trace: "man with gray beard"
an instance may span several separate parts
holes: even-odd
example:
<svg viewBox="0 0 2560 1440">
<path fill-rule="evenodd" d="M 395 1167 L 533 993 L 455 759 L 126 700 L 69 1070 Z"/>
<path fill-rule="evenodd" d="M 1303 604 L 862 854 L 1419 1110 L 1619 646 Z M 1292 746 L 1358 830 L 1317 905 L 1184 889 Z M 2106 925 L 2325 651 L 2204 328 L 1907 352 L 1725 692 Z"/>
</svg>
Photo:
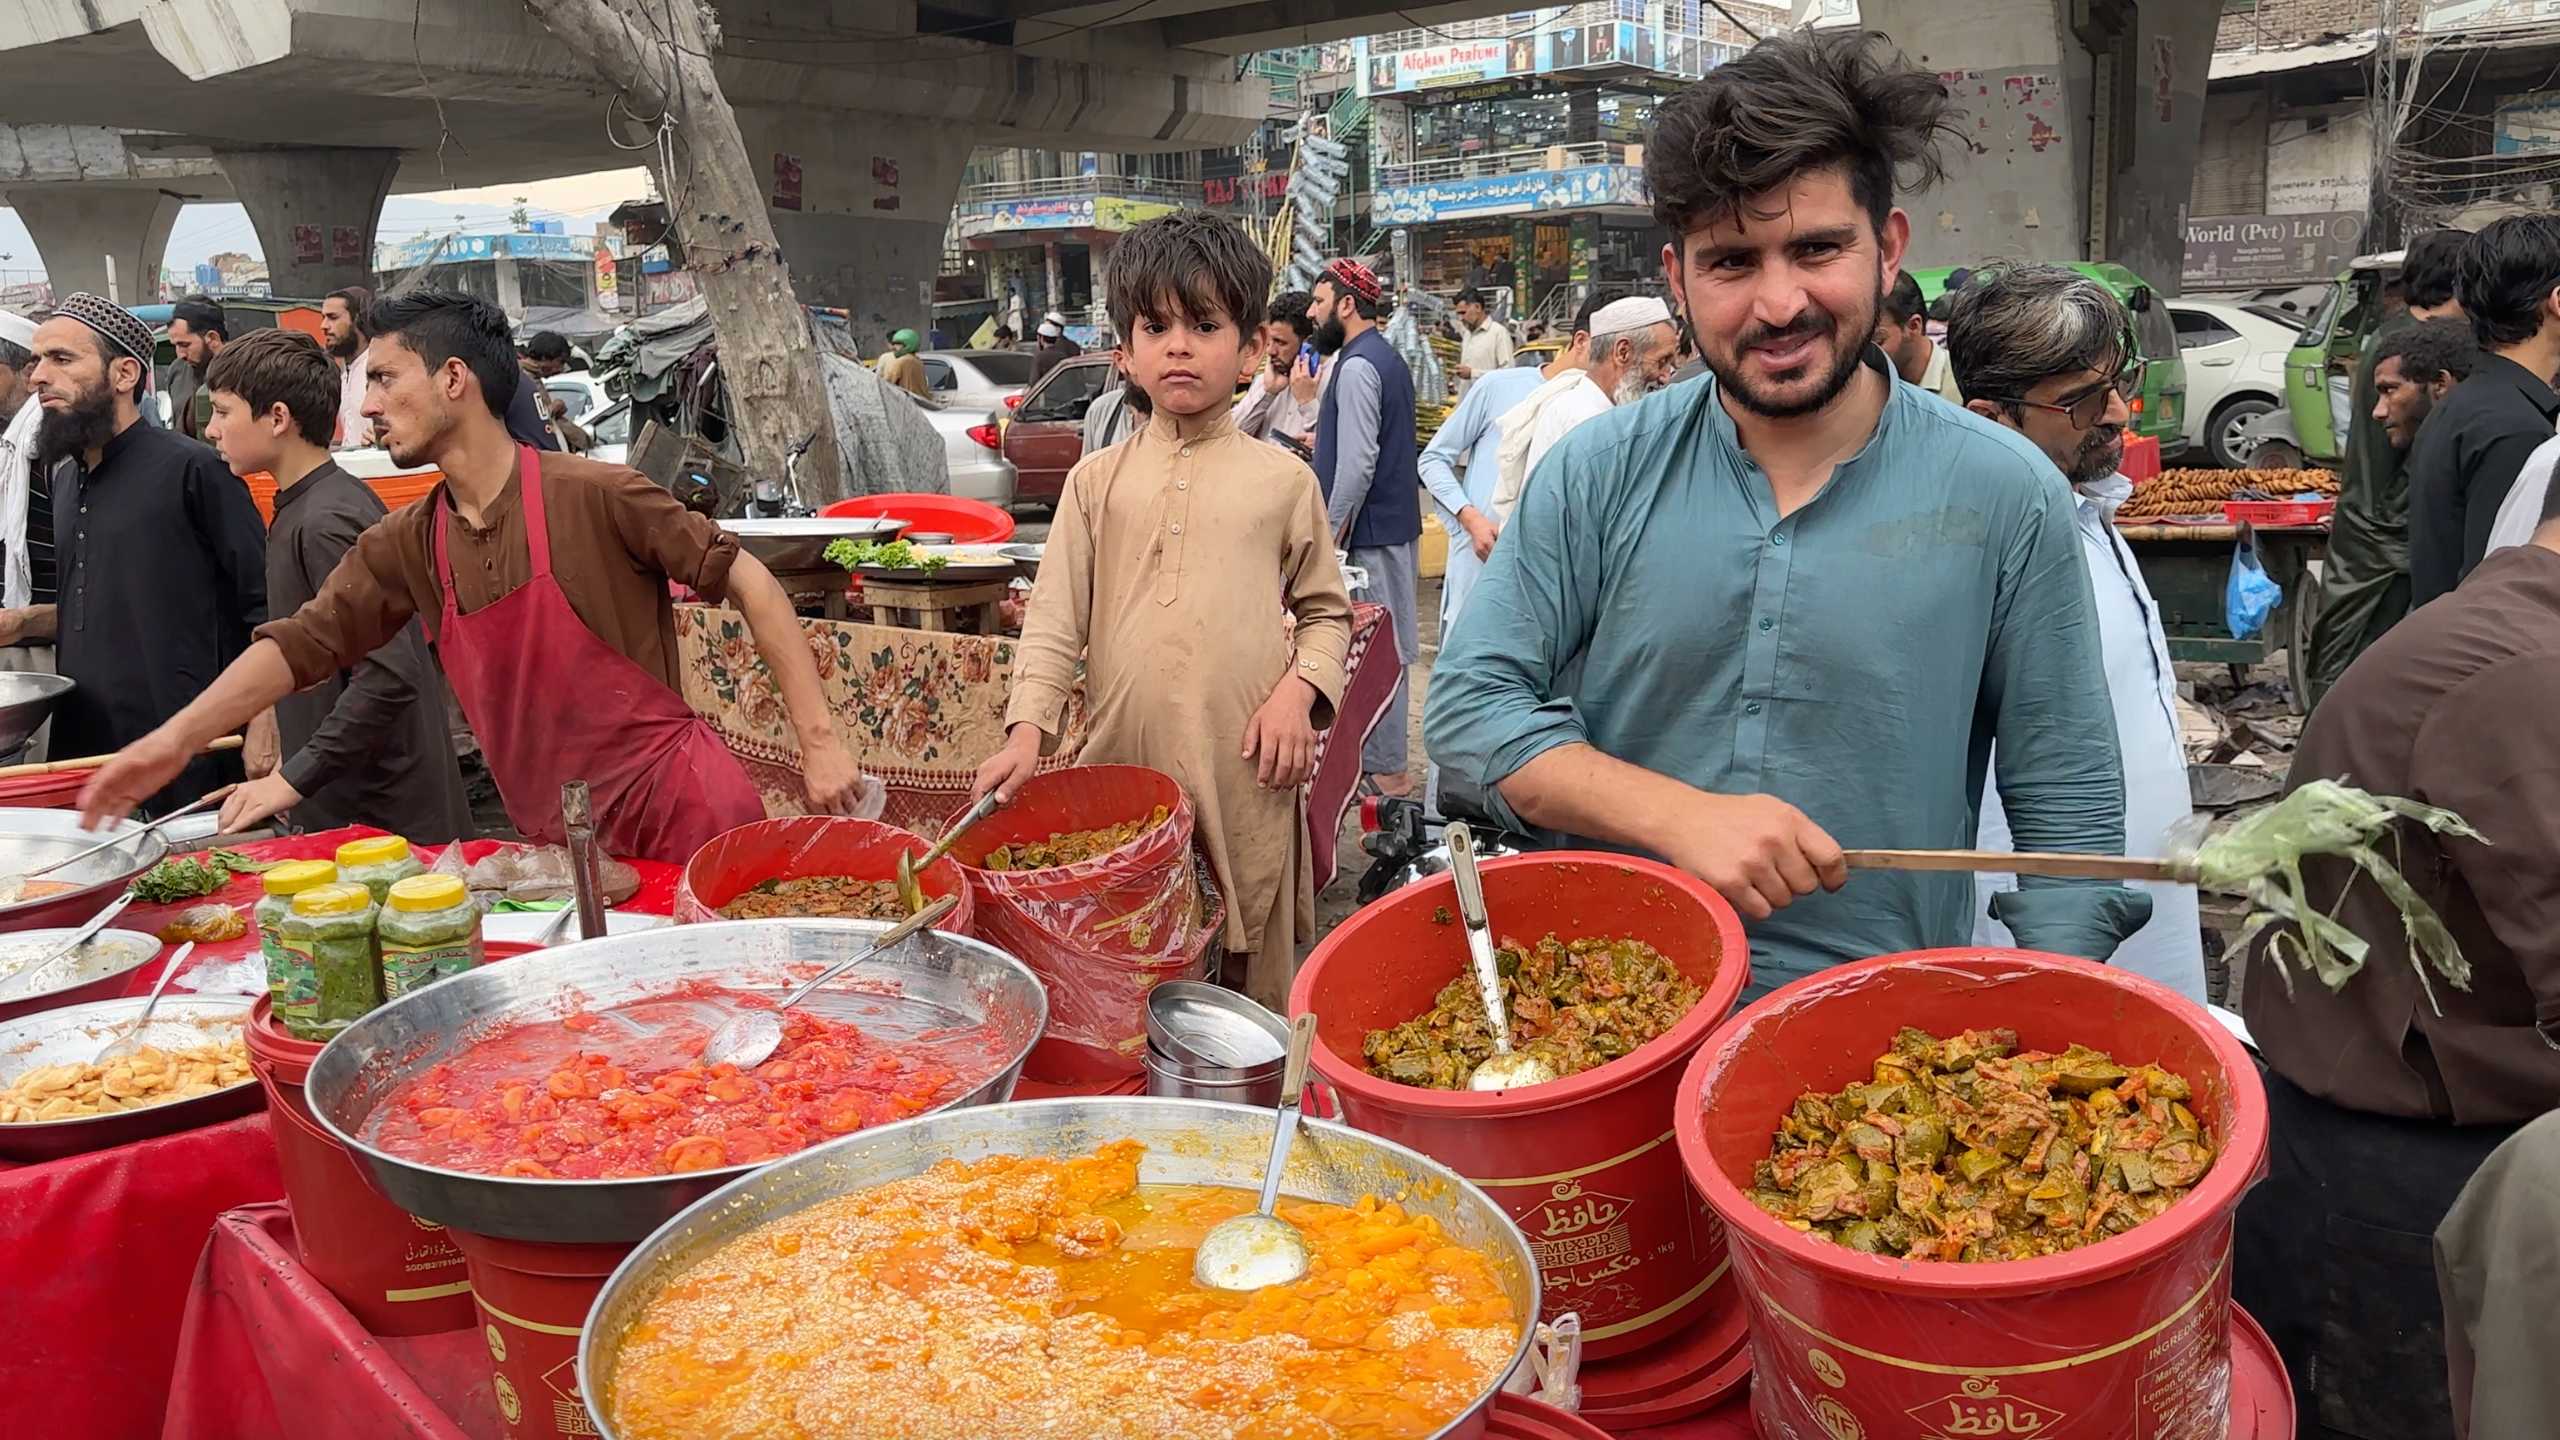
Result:
<svg viewBox="0 0 2560 1440">
<path fill-rule="evenodd" d="M 1618 405 L 1631 404 L 1667 384 L 1676 363 L 1678 334 L 1667 305 L 1656 297 L 1628 297 L 1603 306 L 1591 316 L 1590 362 L 1583 370 L 1565 372 L 1533 392 L 1503 417 L 1499 481 L 1492 502 L 1498 523 L 1509 518 L 1538 463 L 1570 430 Z"/>
</svg>

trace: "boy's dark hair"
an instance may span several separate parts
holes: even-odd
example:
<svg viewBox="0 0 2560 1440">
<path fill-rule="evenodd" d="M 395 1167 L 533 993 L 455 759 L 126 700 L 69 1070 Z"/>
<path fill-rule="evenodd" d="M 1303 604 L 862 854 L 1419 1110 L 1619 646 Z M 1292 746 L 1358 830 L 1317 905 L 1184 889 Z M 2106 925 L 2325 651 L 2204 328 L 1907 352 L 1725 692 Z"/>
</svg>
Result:
<svg viewBox="0 0 2560 1440">
<path fill-rule="evenodd" d="M 2406 303 L 2412 307 L 2436 308 L 2456 298 L 2460 255 L 2472 232 L 2453 228 L 2443 228 L 2421 235 L 2407 245 L 2398 279 Z"/>
<path fill-rule="evenodd" d="M 2444 375 L 2457 382 L 2468 378 L 2477 367 L 2481 353 L 2469 324 L 2462 318 L 2449 316 L 2428 320 L 2389 335 L 2376 350 L 2376 363 L 2397 357 L 2403 378 L 2422 385 Z"/>
<path fill-rule="evenodd" d="M 503 418 L 522 378 L 507 317 L 492 301 L 461 293 L 437 289 L 421 289 L 377 302 L 363 322 L 366 334 L 373 338 L 394 337 L 421 356 L 431 370 L 449 359 L 460 358 L 480 383 L 484 402 L 494 416 Z"/>
<path fill-rule="evenodd" d="M 1654 219 L 1671 231 L 1676 253 L 1692 228 L 1722 220 L 1801 173 L 1834 167 L 1845 169 L 1852 195 L 1880 230 L 1892 209 L 1898 176 L 1923 189 L 1945 175 L 1939 143 L 1964 136 L 1940 80 L 1895 54 L 1888 60 L 1877 53 L 1887 38 L 1879 31 L 1843 30 L 1773 33 L 1730 63 L 1716 68 L 1659 108 L 1644 157 Z"/>
<path fill-rule="evenodd" d="M 1572 335 L 1576 333 L 1589 333 L 1594 315 L 1606 303 L 1595 290 L 1586 294 L 1573 319 L 1571 328 L 1565 337 L 1569 344 Z"/>
<path fill-rule="evenodd" d="M 340 376 L 321 345 L 308 335 L 281 327 L 255 331 L 228 345 L 210 361 L 204 381 L 206 389 L 236 394 L 253 412 L 262 415 L 274 404 L 284 404 L 302 438 L 313 445 L 327 446 L 334 436 L 340 400 Z"/>
<path fill-rule="evenodd" d="M 1486 302 L 1481 291 L 1475 287 L 1470 286 L 1463 289 L 1455 298 L 1454 304 L 1472 304 L 1483 306 Z"/>
<path fill-rule="evenodd" d="M 2536 213 L 2507 216 L 2493 222 L 2466 241 L 2459 259 L 2458 294 L 2477 341 L 2485 348 L 2521 343 L 2536 335 L 2544 322 L 2544 309 L 2555 289 L 2560 289 L 2560 215 Z"/>
<path fill-rule="evenodd" d="M 202 297 L 188 297 L 177 302 L 173 307 L 172 321 L 184 320 L 197 335 L 211 334 L 223 336 L 228 341 L 227 323 L 221 308 L 210 300 Z"/>
<path fill-rule="evenodd" d="M 524 354 L 534 360 L 567 362 L 571 352 L 569 344 L 563 336 L 556 332 L 544 331 L 530 336 L 524 346 Z"/>
<path fill-rule="evenodd" d="M 1906 326 L 1911 319 L 1924 313 L 1926 305 L 1920 285 L 1908 271 L 1904 270 L 1897 275 L 1896 281 L 1884 298 L 1882 308 L 1897 328 Z"/>
<path fill-rule="evenodd" d="M 1271 279 L 1270 260 L 1236 223 L 1201 210 L 1187 210 L 1145 221 L 1127 231 L 1111 250 L 1107 311 L 1118 334 L 1133 337 L 1139 316 L 1166 322 L 1181 316 L 1196 321 L 1220 314 L 1241 331 L 1255 331 L 1264 321 Z"/>
<path fill-rule="evenodd" d="M 1311 338 L 1315 328 L 1308 315 L 1313 302 L 1311 292 L 1291 290 L 1270 299 L 1267 317 L 1288 323 L 1302 345 Z"/>
</svg>

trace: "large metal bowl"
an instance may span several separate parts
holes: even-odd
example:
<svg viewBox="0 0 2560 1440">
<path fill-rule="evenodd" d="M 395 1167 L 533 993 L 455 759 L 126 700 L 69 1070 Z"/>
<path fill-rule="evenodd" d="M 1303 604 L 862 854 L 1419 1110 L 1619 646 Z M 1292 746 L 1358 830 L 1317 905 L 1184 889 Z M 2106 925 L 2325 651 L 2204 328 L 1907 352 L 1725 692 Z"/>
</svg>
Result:
<svg viewBox="0 0 2560 1440">
<path fill-rule="evenodd" d="M 75 688 L 75 682 L 66 676 L 27 672 L 0 672 L 0 756 L 16 752 L 47 720 L 65 695 Z"/>
<path fill-rule="evenodd" d="M 664 994 L 695 980 L 774 996 L 863 946 L 891 922 L 793 919 L 700 924 L 585 941 L 506 959 L 438 982 L 376 1010 L 332 1039 L 312 1064 L 305 1091 L 314 1112 L 398 1208 L 425 1220 L 495 1237 L 544 1242 L 614 1243 L 638 1241 L 692 1203 L 755 1167 L 733 1166 L 680 1175 L 603 1180 L 509 1178 L 431 1166 L 378 1149 L 365 1136 L 374 1108 L 407 1079 L 498 1029 Z M 945 1109 L 1004 1101 L 1047 1021 L 1047 993 L 1027 968 L 1002 950 L 966 937 L 928 932 L 843 976 L 802 1003 L 802 1008 L 894 1041 L 933 1031 L 987 1025 L 996 1030 L 1001 1068 Z"/>
<path fill-rule="evenodd" d="M 38 963 L 25 963 L 70 940 L 77 927 L 15 932 L 0 938 L 0 1020 L 117 995 L 127 977 L 159 955 L 164 946 L 155 936 L 136 931 L 110 928 L 99 932 L 75 951 Z"/>
<path fill-rule="evenodd" d="M 259 1084 L 252 1078 L 217 1092 L 161 1105 L 95 1116 L 20 1124 L 0 1124 L 0 1158 L 18 1161 L 51 1160 L 215 1123 L 251 1112 L 264 1103 Z M 128 997 L 42 1011 L 0 1023 L 0 1086 L 40 1066 L 92 1061 L 145 1006 L 146 997 Z M 241 997 L 182 996 L 166 995 L 139 1038 L 146 1044 L 169 1050 L 191 1049 L 238 1037 L 253 1002 Z"/>
<path fill-rule="evenodd" d="M 738 538 L 741 547 L 775 571 L 808 571 L 826 567 L 825 548 L 836 539 L 887 541 L 907 529 L 907 522 L 890 518 L 813 516 L 782 518 L 744 518 L 719 521 L 720 526 Z"/>
<path fill-rule="evenodd" d="M 1007 1154 L 1064 1157 L 1086 1154 L 1114 1139 L 1133 1138 L 1146 1145 L 1142 1182 L 1258 1188 L 1271 1142 L 1271 1110 L 1194 1100 L 1107 1096 L 1033 1101 L 932 1115 L 845 1137 L 757 1171 L 703 1199 L 651 1236 L 621 1263 L 600 1293 L 582 1331 L 578 1370 L 586 1408 L 604 1436 L 615 1436 L 611 1386 L 621 1338 L 668 1282 L 755 1227 L 830 1199 L 918 1174 L 939 1161 Z M 1471 1408 L 1435 1433 L 1435 1440 L 1466 1440 L 1482 1434 L 1501 1381 L 1526 1355 L 1535 1329 L 1540 1283 L 1535 1258 L 1525 1238 L 1506 1213 L 1476 1185 L 1419 1152 L 1337 1124 L 1309 1119 L 1301 1122 L 1283 1173 L 1284 1195 L 1347 1204 L 1372 1194 L 1436 1218 L 1453 1241 L 1487 1255 L 1513 1308 L 1521 1345 Z"/>
<path fill-rule="evenodd" d="M 167 856 L 167 844 L 158 833 L 150 833 L 40 877 L 43 881 L 66 881 L 77 887 L 71 890 L 0 906 L 0 932 L 54 927 L 74 927 L 94 915 L 127 887 L 131 880 Z M 93 845 L 110 834 L 142 830 L 141 821 L 121 820 L 96 832 L 81 830 L 77 811 L 27 808 L 0 808 L 0 873 L 24 873 Z"/>
</svg>

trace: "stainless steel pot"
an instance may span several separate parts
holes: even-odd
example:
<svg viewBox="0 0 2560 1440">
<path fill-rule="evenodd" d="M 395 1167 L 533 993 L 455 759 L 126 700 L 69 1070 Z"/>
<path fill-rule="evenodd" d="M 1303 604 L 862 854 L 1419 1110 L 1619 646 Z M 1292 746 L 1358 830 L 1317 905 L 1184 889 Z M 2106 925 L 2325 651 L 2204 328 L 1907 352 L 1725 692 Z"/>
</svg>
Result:
<svg viewBox="0 0 2560 1440">
<path fill-rule="evenodd" d="M 1286 1062 L 1250 1069 L 1235 1069 L 1191 1064 L 1170 1056 L 1150 1044 L 1143 1054 L 1147 1096 L 1220 1101 L 1267 1109 L 1280 1101 Z"/>
<path fill-rule="evenodd" d="M 0 1125 L 0 1159 L 25 1162 L 52 1160 L 208 1125 L 250 1113 L 264 1104 L 262 1089 L 253 1076 L 216 1092 L 159 1105 L 68 1119 Z M 48 1065 L 91 1063 L 146 1006 L 147 997 L 134 996 L 41 1011 L 0 1022 L 0 1084 L 10 1083 L 32 1070 Z M 239 1037 L 252 1003 L 241 996 L 164 996 L 149 1026 L 136 1035 L 144 1044 L 172 1051 L 194 1049 Z"/>
<path fill-rule="evenodd" d="M 127 887 L 133 878 L 168 856 L 168 845 L 158 833 L 149 833 L 128 844 L 101 851 L 40 879 L 74 883 L 75 889 L 0 906 L 0 931 L 75 927 L 94 915 Z M 0 873 L 24 873 L 96 843 L 107 834 L 142 830 L 141 821 L 121 820 L 94 833 L 80 828 L 77 811 L 28 808 L 0 808 Z"/>
<path fill-rule="evenodd" d="M 396 1206 L 422 1219 L 494 1237 L 565 1244 L 639 1241 L 681 1210 L 754 1167 L 734 1166 L 680 1175 L 604 1180 L 547 1180 L 478 1174 L 425 1164 L 375 1148 L 365 1134 L 374 1108 L 406 1080 L 498 1029 L 660 995 L 693 981 L 775 996 L 857 949 L 889 922 L 794 919 L 709 923 L 589 940 L 506 959 L 438 982 L 376 1010 L 331 1040 L 314 1061 L 305 1086 L 313 1111 Z M 992 1027 L 999 1069 L 945 1110 L 1006 1100 L 1048 1016 L 1045 989 L 1017 959 L 981 941 L 931 931 L 837 979 L 800 1007 L 895 1042 L 953 1028 Z"/>
<path fill-rule="evenodd" d="M 602 1289 L 582 1333 L 578 1372 L 586 1407 L 603 1436 L 615 1437 L 612 1385 L 621 1337 L 668 1282 L 754 1228 L 826 1200 L 920 1173 L 938 1161 L 1006 1154 L 1064 1157 L 1085 1154 L 1114 1139 L 1133 1138 L 1148 1146 L 1140 1177 L 1149 1184 L 1204 1184 L 1249 1189 L 1259 1185 L 1272 1134 L 1268 1110 L 1187 1100 L 1111 1097 L 1044 1100 L 945 1112 L 847 1137 L 766 1167 L 694 1204 L 631 1252 Z M 1521 1344 L 1473 1405 L 1436 1433 L 1433 1440 L 1470 1440 L 1483 1434 L 1503 1376 L 1517 1367 L 1533 1339 L 1541 1284 L 1531 1248 L 1509 1216 L 1473 1183 L 1418 1152 L 1332 1122 L 1303 1120 L 1284 1170 L 1285 1195 L 1345 1204 L 1373 1194 L 1438 1220 L 1453 1242 L 1486 1253 L 1513 1308 Z"/>
</svg>

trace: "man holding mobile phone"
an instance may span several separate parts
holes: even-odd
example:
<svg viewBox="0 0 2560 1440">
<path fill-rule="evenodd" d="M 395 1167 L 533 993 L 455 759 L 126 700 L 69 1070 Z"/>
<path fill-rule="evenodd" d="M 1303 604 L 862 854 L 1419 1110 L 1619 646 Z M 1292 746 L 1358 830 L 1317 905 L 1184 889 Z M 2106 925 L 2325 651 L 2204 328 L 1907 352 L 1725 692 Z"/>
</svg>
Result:
<svg viewBox="0 0 2560 1440">
<path fill-rule="evenodd" d="M 1232 415 L 1239 431 L 1310 455 L 1318 402 L 1314 351 L 1310 343 L 1313 328 L 1307 313 L 1312 298 L 1305 292 L 1287 292 L 1275 299 L 1262 336 L 1268 362 L 1238 401 Z"/>
</svg>

